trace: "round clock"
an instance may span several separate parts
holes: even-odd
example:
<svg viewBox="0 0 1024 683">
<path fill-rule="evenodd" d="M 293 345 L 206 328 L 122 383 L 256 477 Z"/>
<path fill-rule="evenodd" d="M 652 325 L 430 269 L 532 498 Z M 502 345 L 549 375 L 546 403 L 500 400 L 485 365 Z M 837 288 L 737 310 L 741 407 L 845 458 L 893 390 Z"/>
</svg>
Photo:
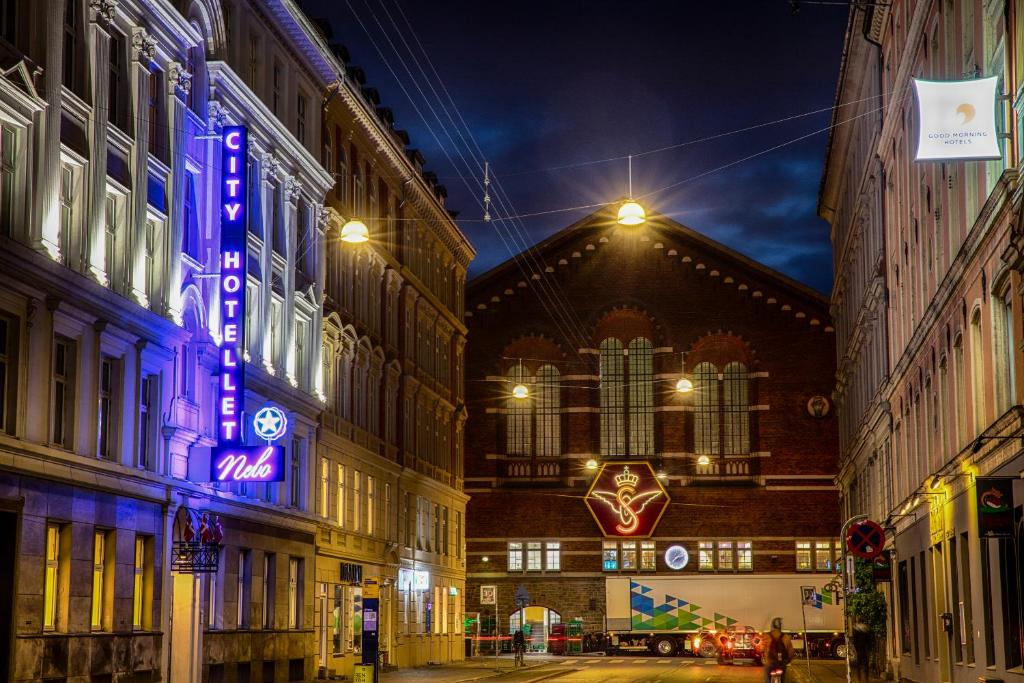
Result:
<svg viewBox="0 0 1024 683">
<path fill-rule="evenodd" d="M 666 551 L 664 559 L 668 567 L 674 570 L 681 570 L 687 565 L 689 558 L 687 550 L 683 546 L 677 545 L 669 547 Z"/>
</svg>

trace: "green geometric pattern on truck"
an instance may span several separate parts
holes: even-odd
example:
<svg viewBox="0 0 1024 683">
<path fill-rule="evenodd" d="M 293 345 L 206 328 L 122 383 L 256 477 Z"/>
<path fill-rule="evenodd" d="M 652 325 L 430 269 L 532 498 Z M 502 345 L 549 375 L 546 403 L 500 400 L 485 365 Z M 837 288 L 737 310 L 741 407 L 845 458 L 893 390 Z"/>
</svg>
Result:
<svg viewBox="0 0 1024 683">
<path fill-rule="evenodd" d="M 708 628 L 717 630 L 724 629 L 737 623 L 736 619 L 718 612 L 704 613 L 701 606 L 687 601 L 679 597 L 662 593 L 659 600 L 655 600 L 655 594 L 652 587 L 630 580 L 631 621 L 633 630 L 665 630 L 688 631 Z"/>
</svg>

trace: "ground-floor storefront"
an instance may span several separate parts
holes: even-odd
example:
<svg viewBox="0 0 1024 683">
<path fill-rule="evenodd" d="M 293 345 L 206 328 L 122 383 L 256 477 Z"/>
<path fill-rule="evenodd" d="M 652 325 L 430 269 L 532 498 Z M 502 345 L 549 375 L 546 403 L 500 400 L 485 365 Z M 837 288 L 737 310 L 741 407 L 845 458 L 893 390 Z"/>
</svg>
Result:
<svg viewBox="0 0 1024 683">
<path fill-rule="evenodd" d="M 964 683 L 982 680 L 1024 680 L 1024 603 L 1021 592 L 1024 568 L 1024 454 L 1019 454 L 1015 440 L 994 447 L 985 456 L 984 469 L 972 466 L 948 476 L 940 474 L 931 490 L 910 501 L 898 518 L 892 539 L 892 585 L 886 589 L 891 598 L 889 655 L 899 680 L 921 682 L 938 680 Z M 1010 523 L 1005 534 L 986 535 L 988 510 L 984 501 L 1004 506 Z"/>
</svg>

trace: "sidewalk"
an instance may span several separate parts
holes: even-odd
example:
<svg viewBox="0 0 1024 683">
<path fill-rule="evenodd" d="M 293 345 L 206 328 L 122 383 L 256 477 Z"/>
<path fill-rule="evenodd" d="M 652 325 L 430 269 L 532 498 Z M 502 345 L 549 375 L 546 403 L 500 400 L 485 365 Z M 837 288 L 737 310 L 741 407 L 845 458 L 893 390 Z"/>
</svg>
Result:
<svg viewBox="0 0 1024 683">
<path fill-rule="evenodd" d="M 458 663 L 452 664 L 401 669 L 397 671 L 381 674 L 381 683 L 400 683 L 406 681 L 428 681 L 432 683 L 466 683 L 470 681 L 476 681 L 515 671 L 514 660 L 511 654 L 498 657 L 474 657 Z M 520 672 L 537 668 L 556 660 L 556 657 L 545 655 L 527 655 L 524 667 L 518 667 Z"/>
</svg>

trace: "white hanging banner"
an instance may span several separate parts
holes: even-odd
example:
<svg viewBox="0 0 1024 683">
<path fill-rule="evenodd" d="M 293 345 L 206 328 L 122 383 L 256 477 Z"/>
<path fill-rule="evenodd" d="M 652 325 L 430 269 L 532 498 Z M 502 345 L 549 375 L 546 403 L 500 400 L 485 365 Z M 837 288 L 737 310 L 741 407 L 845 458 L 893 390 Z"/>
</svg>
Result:
<svg viewBox="0 0 1024 683">
<path fill-rule="evenodd" d="M 932 81 L 913 79 L 917 96 L 919 139 L 915 160 L 977 160 L 1001 158 L 995 119 L 998 77 L 961 81 Z"/>
</svg>

